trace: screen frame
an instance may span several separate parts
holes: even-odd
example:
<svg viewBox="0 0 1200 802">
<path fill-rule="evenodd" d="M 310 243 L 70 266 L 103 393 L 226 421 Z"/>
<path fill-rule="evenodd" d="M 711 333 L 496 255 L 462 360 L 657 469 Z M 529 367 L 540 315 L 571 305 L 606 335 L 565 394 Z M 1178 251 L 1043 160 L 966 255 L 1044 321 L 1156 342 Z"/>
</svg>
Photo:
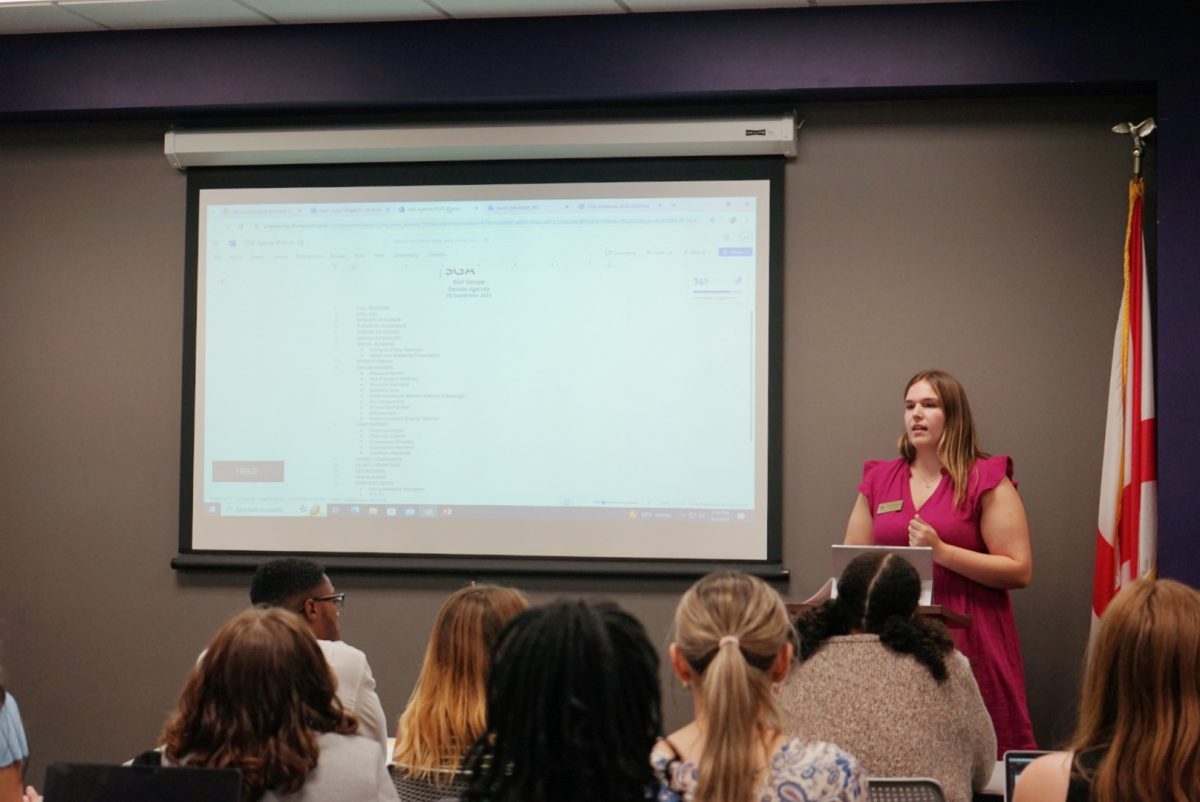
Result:
<svg viewBox="0 0 1200 802">
<path fill-rule="evenodd" d="M 187 181 L 178 554 L 170 563 L 177 570 L 213 570 L 254 567 L 264 560 L 289 554 L 306 555 L 338 570 L 472 575 L 569 574 L 640 577 L 698 576 L 720 568 L 730 568 L 772 579 L 786 578 L 789 573 L 782 563 L 782 322 L 784 159 L 780 157 L 710 157 L 706 158 L 577 160 L 197 168 L 187 170 Z M 296 187 L 377 186 L 655 181 L 742 180 L 767 180 L 769 201 L 767 410 L 766 557 L 762 560 L 719 560 L 516 556 L 479 554 L 465 555 L 395 554 L 341 552 L 219 551 L 195 548 L 192 539 L 200 194 L 202 190 L 248 187 L 277 188 Z"/>
</svg>

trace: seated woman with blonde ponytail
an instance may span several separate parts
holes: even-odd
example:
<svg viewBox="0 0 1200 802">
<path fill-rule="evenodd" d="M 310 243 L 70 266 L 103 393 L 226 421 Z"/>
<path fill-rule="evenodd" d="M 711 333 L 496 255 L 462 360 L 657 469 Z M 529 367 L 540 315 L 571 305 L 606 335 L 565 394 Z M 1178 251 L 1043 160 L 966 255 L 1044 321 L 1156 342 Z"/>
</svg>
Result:
<svg viewBox="0 0 1200 802">
<path fill-rule="evenodd" d="M 668 649 L 672 666 L 685 688 L 693 691 L 694 720 L 656 745 L 650 758 L 666 790 L 660 797 L 661 802 L 769 802 L 798 799 L 814 802 L 867 800 L 867 777 L 857 759 L 830 743 L 789 738 L 782 733 L 775 695 L 792 665 L 794 634 L 781 597 L 761 580 L 735 572 L 720 572 L 704 577 L 685 593 L 676 610 L 673 641 Z"/>
</svg>

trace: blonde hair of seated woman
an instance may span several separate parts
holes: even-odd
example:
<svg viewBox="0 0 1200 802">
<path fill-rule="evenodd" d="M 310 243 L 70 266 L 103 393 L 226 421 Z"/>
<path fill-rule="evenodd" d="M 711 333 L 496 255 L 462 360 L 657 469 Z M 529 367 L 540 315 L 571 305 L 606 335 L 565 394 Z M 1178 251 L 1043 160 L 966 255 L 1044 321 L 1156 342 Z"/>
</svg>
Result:
<svg viewBox="0 0 1200 802">
<path fill-rule="evenodd" d="M 792 627 L 780 596 L 759 579 L 737 572 L 718 572 L 704 577 L 685 593 L 676 609 L 674 640 L 668 650 L 676 674 L 693 688 L 697 710 L 699 776 L 694 795 L 695 802 L 724 802 L 753 799 L 760 759 L 771 754 L 782 737 L 778 710 L 771 686 L 785 677 L 794 653 Z"/>
<path fill-rule="evenodd" d="M 436 618 L 416 685 L 398 724 L 394 757 L 397 767 L 411 777 L 445 785 L 452 781 L 467 749 L 484 732 L 486 724 L 486 681 L 491 650 L 505 624 L 528 606 L 525 596 L 515 589 L 488 585 L 473 585 L 457 591 L 443 605 Z"/>
</svg>

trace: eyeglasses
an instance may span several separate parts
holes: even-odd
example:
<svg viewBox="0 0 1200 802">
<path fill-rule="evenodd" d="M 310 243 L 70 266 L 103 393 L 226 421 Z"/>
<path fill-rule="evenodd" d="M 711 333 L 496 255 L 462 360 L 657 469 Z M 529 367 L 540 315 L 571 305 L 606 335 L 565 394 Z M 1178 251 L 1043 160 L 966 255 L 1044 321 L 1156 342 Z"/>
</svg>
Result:
<svg viewBox="0 0 1200 802">
<path fill-rule="evenodd" d="M 346 594 L 344 591 L 337 593 L 313 597 L 309 600 L 316 602 L 328 601 L 333 603 L 338 612 L 342 611 L 344 606 Z"/>
</svg>

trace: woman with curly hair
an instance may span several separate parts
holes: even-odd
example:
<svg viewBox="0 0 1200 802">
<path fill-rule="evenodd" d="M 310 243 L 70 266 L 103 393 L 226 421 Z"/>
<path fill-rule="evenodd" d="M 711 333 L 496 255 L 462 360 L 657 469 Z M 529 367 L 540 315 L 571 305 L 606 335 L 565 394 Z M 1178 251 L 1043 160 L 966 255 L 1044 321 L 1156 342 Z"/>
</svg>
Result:
<svg viewBox="0 0 1200 802">
<path fill-rule="evenodd" d="M 1112 802 L 1153 799 L 1162 802 L 1194 802 L 1200 799 L 1200 592 L 1176 581 L 1147 579 L 1134 582 L 1120 592 L 1105 611 L 1092 644 L 1083 680 L 1076 733 L 1068 750 L 1037 758 L 1021 775 L 1013 797 L 1016 802 Z"/>
<path fill-rule="evenodd" d="M 781 597 L 761 580 L 738 572 L 718 572 L 702 578 L 685 593 L 677 608 L 669 654 L 676 675 L 693 693 L 694 720 L 658 743 L 650 757 L 668 789 L 665 802 L 779 802 L 801 798 L 810 802 L 849 802 L 867 799 L 867 776 L 858 760 L 831 743 L 789 737 L 782 726 L 774 691 L 788 674 L 793 658 L 793 632 Z"/>
<path fill-rule="evenodd" d="M 850 561 L 837 582 L 837 597 L 802 615 L 795 625 L 799 636 L 799 664 L 784 686 L 780 700 L 788 732 L 834 741 L 857 756 L 872 776 L 932 777 L 940 782 L 950 802 L 971 802 L 972 792 L 986 785 L 995 762 L 996 737 L 969 665 L 939 623 L 915 616 L 921 584 L 915 567 L 893 553 L 869 552 Z"/>
<path fill-rule="evenodd" d="M 416 685 L 398 724 L 394 757 L 397 772 L 410 779 L 448 791 L 458 774 L 464 753 L 484 731 L 486 715 L 486 681 L 491 651 L 506 623 L 528 606 L 525 597 L 516 589 L 487 585 L 472 585 L 456 592 L 444 603 L 436 618 Z"/>
<path fill-rule="evenodd" d="M 220 629 L 185 684 L 176 710 L 169 718 L 162 737 L 165 762 L 196 767 L 235 768 L 242 770 L 244 802 L 276 802 L 283 797 L 292 802 L 395 802 L 396 794 L 376 741 L 357 733 L 357 719 L 343 710 L 335 694 L 335 680 L 313 634 L 297 614 L 278 608 L 253 608 L 234 617 Z"/>
</svg>

